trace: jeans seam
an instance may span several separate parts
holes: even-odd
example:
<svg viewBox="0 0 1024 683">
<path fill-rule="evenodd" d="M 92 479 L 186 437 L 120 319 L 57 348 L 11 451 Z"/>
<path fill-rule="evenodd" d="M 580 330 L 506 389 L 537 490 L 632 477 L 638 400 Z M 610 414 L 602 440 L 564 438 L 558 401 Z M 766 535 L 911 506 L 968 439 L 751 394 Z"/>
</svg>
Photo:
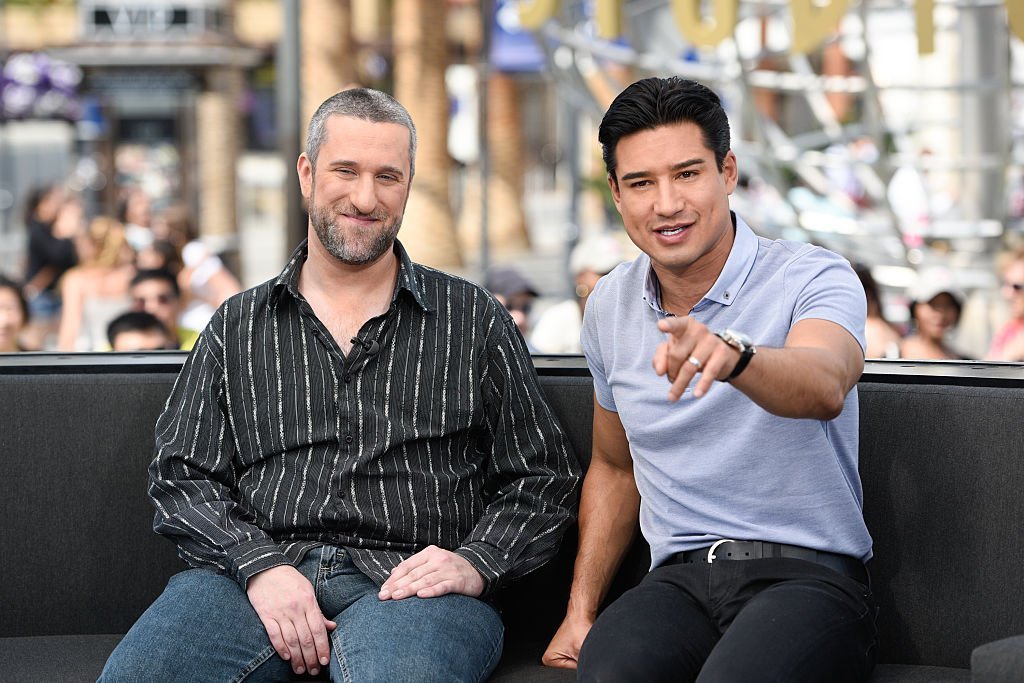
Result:
<svg viewBox="0 0 1024 683">
<path fill-rule="evenodd" d="M 339 669 L 342 676 L 342 680 L 346 683 L 352 683 L 352 676 L 343 653 L 340 634 L 332 634 L 331 639 L 333 646 L 334 653 L 338 661 Z"/>
<path fill-rule="evenodd" d="M 257 655 L 239 674 L 236 678 L 232 679 L 231 683 L 239 683 L 244 680 L 260 666 L 268 661 L 275 653 L 273 646 L 268 646 Z"/>
<path fill-rule="evenodd" d="M 484 669 L 476 680 L 481 683 L 489 678 L 490 674 L 498 665 L 503 648 L 504 630 L 503 625 L 501 632 L 492 644 L 492 649 L 486 661 Z"/>
</svg>

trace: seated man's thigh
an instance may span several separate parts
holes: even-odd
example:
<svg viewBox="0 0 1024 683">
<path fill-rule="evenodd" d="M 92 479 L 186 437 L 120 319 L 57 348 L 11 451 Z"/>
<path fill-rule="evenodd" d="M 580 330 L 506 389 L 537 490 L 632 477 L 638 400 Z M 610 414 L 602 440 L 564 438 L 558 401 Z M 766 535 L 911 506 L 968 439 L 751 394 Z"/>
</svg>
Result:
<svg viewBox="0 0 1024 683">
<path fill-rule="evenodd" d="M 718 638 L 718 633 L 703 610 L 682 586 L 683 573 L 693 573 L 690 568 L 666 567 L 652 572 L 637 586 L 625 593 L 602 612 L 589 633 L 581 649 L 578 668 L 580 681 L 673 681 L 693 681 Z"/>
<path fill-rule="evenodd" d="M 709 657 L 698 680 L 706 682 L 752 680 L 792 683 L 825 681 L 838 682 L 868 681 L 874 666 L 876 636 L 874 607 L 867 590 L 856 581 L 820 568 L 821 578 L 794 579 L 775 584 L 752 597 L 734 619 Z"/>
<path fill-rule="evenodd" d="M 362 597 L 334 618 L 338 626 L 331 635 L 333 654 L 331 668 L 331 680 L 364 683 L 403 681 L 431 682 L 484 681 L 497 665 L 501 655 L 504 629 L 499 615 L 493 607 L 479 599 L 453 594 L 427 599 L 413 598 L 381 601 L 373 594 Z"/>
<path fill-rule="evenodd" d="M 197 681 L 204 680 L 235 681 L 288 680 L 291 667 L 276 655 L 263 626 L 242 589 L 233 579 L 207 569 L 188 569 L 172 577 L 164 591 L 134 625 L 109 658 L 100 681 Z"/>
</svg>

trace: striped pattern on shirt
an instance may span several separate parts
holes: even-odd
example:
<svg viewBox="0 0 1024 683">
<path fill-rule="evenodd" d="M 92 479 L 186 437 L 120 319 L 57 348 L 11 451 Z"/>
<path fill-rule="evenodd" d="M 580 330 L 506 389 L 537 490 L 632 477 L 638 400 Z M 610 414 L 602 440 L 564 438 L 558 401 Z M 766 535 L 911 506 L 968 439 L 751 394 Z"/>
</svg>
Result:
<svg viewBox="0 0 1024 683">
<path fill-rule="evenodd" d="M 552 557 L 575 508 L 580 472 L 563 432 L 546 403 L 526 347 L 510 316 L 487 292 L 473 283 L 411 262 L 398 242 L 399 274 L 390 310 L 364 324 L 347 358 L 298 291 L 298 276 L 308 250 L 301 244 L 279 277 L 229 299 L 217 312 L 184 365 L 156 427 L 156 456 L 150 468 L 150 494 L 156 506 L 154 530 L 172 538 L 189 566 L 216 566 L 244 586 L 254 574 L 280 564 L 296 564 L 312 548 L 326 543 L 347 548 L 358 568 L 380 584 L 400 561 L 431 544 L 460 553 L 480 571 L 490 591 L 502 582 L 535 569 Z"/>
</svg>

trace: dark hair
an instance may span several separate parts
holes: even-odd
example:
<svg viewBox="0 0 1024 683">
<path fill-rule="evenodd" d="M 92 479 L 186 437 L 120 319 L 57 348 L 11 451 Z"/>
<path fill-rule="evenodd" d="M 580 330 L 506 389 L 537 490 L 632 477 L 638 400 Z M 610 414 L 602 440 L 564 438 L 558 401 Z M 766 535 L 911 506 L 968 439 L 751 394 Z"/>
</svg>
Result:
<svg viewBox="0 0 1024 683">
<path fill-rule="evenodd" d="M 956 312 L 956 319 L 954 324 L 958 324 L 962 313 L 963 305 L 958 297 L 952 292 L 944 290 L 936 293 L 929 299 L 913 298 L 908 302 L 908 307 L 911 320 L 916 323 L 917 319 L 917 314 L 916 309 L 918 304 L 928 304 L 937 297 L 943 294 L 947 294 L 954 304 Z"/>
<path fill-rule="evenodd" d="M 19 305 L 23 315 L 23 319 L 24 323 L 28 323 L 30 316 L 30 311 L 23 291 L 20 285 L 14 281 L 4 276 L 0 275 L 0 289 L 9 289 L 15 292 Z"/>
<path fill-rule="evenodd" d="M 133 288 L 138 284 L 151 280 L 164 281 L 170 284 L 176 298 L 180 298 L 181 294 L 177 280 L 173 273 L 168 270 L 160 268 L 161 269 L 145 269 L 138 272 L 132 279 L 129 286 Z"/>
<path fill-rule="evenodd" d="M 868 310 L 870 315 L 872 307 L 876 307 L 880 316 L 881 314 L 881 300 L 879 290 L 877 284 L 872 275 L 870 269 L 867 265 L 860 263 L 853 263 L 852 266 L 864 289 Z"/>
<path fill-rule="evenodd" d="M 118 316 L 111 321 L 107 328 L 107 338 L 111 348 L 115 346 L 116 339 L 120 334 L 130 332 L 142 332 L 157 331 L 169 338 L 168 332 L 160 320 L 150 313 L 143 311 L 129 311 Z M 170 345 L 171 340 L 168 339 Z"/>
<path fill-rule="evenodd" d="M 629 86 L 614 99 L 601 121 L 598 138 L 602 146 L 602 155 L 608 174 L 616 181 L 616 147 L 621 138 L 640 131 L 683 122 L 695 123 L 701 129 L 705 146 L 713 151 L 718 170 L 723 171 L 725 157 L 730 148 L 730 132 L 728 118 L 717 95 L 709 88 L 697 82 L 674 76 L 667 78 L 649 78 L 638 81 Z"/>
<path fill-rule="evenodd" d="M 27 225 L 34 219 L 39 206 L 47 196 L 54 192 L 59 190 L 60 186 L 56 184 L 47 184 L 32 188 L 28 193 L 25 200 L 23 219 L 25 225 Z"/>
</svg>

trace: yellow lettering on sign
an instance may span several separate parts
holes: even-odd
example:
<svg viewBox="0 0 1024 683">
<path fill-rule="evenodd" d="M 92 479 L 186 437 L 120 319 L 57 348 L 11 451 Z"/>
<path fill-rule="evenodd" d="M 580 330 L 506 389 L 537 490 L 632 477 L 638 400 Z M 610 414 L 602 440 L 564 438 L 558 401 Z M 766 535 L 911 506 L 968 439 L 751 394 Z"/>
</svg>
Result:
<svg viewBox="0 0 1024 683">
<path fill-rule="evenodd" d="M 671 0 L 671 6 L 676 25 L 683 37 L 692 44 L 699 47 L 713 47 L 731 35 L 737 21 L 738 0 L 712 0 L 712 15 L 709 20 L 701 15 L 701 0 Z"/>
<path fill-rule="evenodd" d="M 1010 30 L 1019 40 L 1024 40 L 1024 0 L 1005 0 Z"/>
<path fill-rule="evenodd" d="M 794 54 L 806 54 L 811 52 L 821 44 L 826 37 L 836 30 L 848 7 L 848 0 L 833 0 L 828 4 L 820 6 L 812 0 L 790 0 L 793 23 L 793 38 L 790 52 Z"/>
<path fill-rule="evenodd" d="M 522 26 L 527 29 L 532 30 L 537 30 L 547 21 L 555 16 L 559 8 L 559 0 L 525 0 L 518 3 L 519 18 Z"/>
<path fill-rule="evenodd" d="M 916 31 L 918 46 L 918 53 L 922 55 L 933 53 L 935 49 L 934 40 L 934 0 L 916 0 L 915 5 L 915 15 Z"/>
<path fill-rule="evenodd" d="M 623 31 L 621 8 L 621 0 L 597 0 L 596 7 L 597 35 L 601 38 L 610 40 L 619 37 Z"/>
</svg>

